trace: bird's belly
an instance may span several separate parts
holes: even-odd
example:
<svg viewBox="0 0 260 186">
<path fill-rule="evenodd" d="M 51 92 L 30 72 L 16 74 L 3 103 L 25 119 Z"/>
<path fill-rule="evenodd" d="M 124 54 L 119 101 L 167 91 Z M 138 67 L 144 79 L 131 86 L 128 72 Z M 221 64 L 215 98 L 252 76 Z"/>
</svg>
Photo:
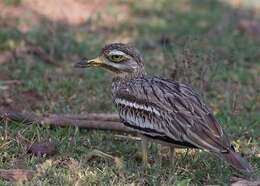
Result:
<svg viewBox="0 0 260 186">
<path fill-rule="evenodd" d="M 168 137 L 164 136 L 165 137 L 161 136 L 150 136 L 145 134 L 144 136 L 156 142 L 157 143 L 163 144 L 169 146 L 177 148 L 199 148 L 187 142 L 184 142 L 176 141 Z"/>
<path fill-rule="evenodd" d="M 179 148 L 199 148 L 188 142 L 182 141 L 177 141 L 169 137 L 162 133 L 160 133 L 151 129 L 145 128 L 147 129 L 142 128 L 137 126 L 131 125 L 125 121 L 122 121 L 126 126 L 135 130 L 136 130 L 136 132 L 152 140 L 158 141 L 159 143 L 163 143 L 167 145 L 172 146 Z"/>
</svg>

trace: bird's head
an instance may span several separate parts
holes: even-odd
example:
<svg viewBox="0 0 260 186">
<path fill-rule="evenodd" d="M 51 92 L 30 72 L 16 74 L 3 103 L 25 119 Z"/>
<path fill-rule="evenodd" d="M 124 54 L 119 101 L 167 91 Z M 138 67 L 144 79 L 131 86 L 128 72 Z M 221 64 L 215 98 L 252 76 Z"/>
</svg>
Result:
<svg viewBox="0 0 260 186">
<path fill-rule="evenodd" d="M 126 75 L 143 73 L 143 69 L 142 58 L 141 54 L 134 48 L 126 44 L 118 43 L 111 43 L 113 44 L 106 45 L 101 51 L 99 56 L 93 59 L 89 60 L 85 58 L 84 58 L 74 66 L 80 68 L 97 67 L 102 67 L 112 72 L 116 75 L 122 75 L 122 74 Z"/>
</svg>

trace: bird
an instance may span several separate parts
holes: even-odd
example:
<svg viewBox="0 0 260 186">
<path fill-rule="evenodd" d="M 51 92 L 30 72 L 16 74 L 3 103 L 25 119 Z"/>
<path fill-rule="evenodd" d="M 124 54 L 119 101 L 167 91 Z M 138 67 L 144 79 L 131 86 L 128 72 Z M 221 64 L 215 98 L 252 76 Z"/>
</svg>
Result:
<svg viewBox="0 0 260 186">
<path fill-rule="evenodd" d="M 144 67 L 144 61 L 140 52 L 134 47 L 128 44 L 120 43 L 110 43 L 103 47 L 98 57 L 90 60 L 84 58 L 74 65 L 78 68 L 86 68 L 90 67 L 103 68 L 111 72 L 113 77 L 112 84 L 112 97 L 122 123 L 144 137 L 143 144 L 143 161 L 146 166 L 147 162 L 147 140 L 154 140 L 171 145 L 173 147 L 178 147 L 202 149 L 218 157 L 226 162 L 239 172 L 248 173 L 254 172 L 249 162 L 237 152 L 211 110 L 205 103 L 199 93 L 187 85 L 177 81 L 157 76 L 150 76 L 146 74 Z"/>
</svg>

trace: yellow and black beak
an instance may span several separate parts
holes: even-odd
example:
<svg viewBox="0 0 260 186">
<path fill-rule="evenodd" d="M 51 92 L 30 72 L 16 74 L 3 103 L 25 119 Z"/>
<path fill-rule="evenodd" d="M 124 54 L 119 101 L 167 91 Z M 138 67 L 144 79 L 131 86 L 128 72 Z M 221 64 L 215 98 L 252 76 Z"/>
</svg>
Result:
<svg viewBox="0 0 260 186">
<path fill-rule="evenodd" d="M 104 63 L 101 57 L 97 57 L 97 58 L 89 60 L 88 60 L 85 58 L 81 59 L 81 60 L 73 66 L 76 68 L 82 68 L 95 67 L 102 66 L 103 63 L 104 65 Z"/>
</svg>

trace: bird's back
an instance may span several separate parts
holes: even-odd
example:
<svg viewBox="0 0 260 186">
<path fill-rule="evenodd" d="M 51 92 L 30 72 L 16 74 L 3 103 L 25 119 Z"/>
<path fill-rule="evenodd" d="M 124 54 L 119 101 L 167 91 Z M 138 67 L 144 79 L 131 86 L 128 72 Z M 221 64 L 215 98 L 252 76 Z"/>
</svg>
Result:
<svg viewBox="0 0 260 186">
<path fill-rule="evenodd" d="M 125 125 L 134 129 L 139 133 L 154 139 L 156 139 L 179 146 L 191 147 L 196 148 L 200 148 L 211 152 L 220 158 L 226 161 L 235 168 L 241 171 L 251 172 L 252 168 L 250 164 L 236 152 L 234 150 L 223 130 L 211 111 L 204 103 L 201 96 L 188 86 L 174 81 L 155 77 L 147 77 L 143 76 L 138 78 L 128 79 L 118 79 L 113 82 L 112 90 L 113 94 L 113 100 L 118 110 L 120 118 Z"/>
<path fill-rule="evenodd" d="M 226 151 L 226 149 L 230 144 L 223 132 L 222 128 L 214 117 L 212 113 L 203 102 L 198 94 L 189 87 L 183 84 L 173 81 L 155 77 L 142 77 L 119 82 L 114 82 L 113 97 L 114 95 L 114 102 L 118 108 L 119 114 L 125 124 L 146 135 L 168 141 L 172 140 L 178 143 L 182 143 L 186 146 L 197 147 L 217 152 L 222 151 Z"/>
</svg>

